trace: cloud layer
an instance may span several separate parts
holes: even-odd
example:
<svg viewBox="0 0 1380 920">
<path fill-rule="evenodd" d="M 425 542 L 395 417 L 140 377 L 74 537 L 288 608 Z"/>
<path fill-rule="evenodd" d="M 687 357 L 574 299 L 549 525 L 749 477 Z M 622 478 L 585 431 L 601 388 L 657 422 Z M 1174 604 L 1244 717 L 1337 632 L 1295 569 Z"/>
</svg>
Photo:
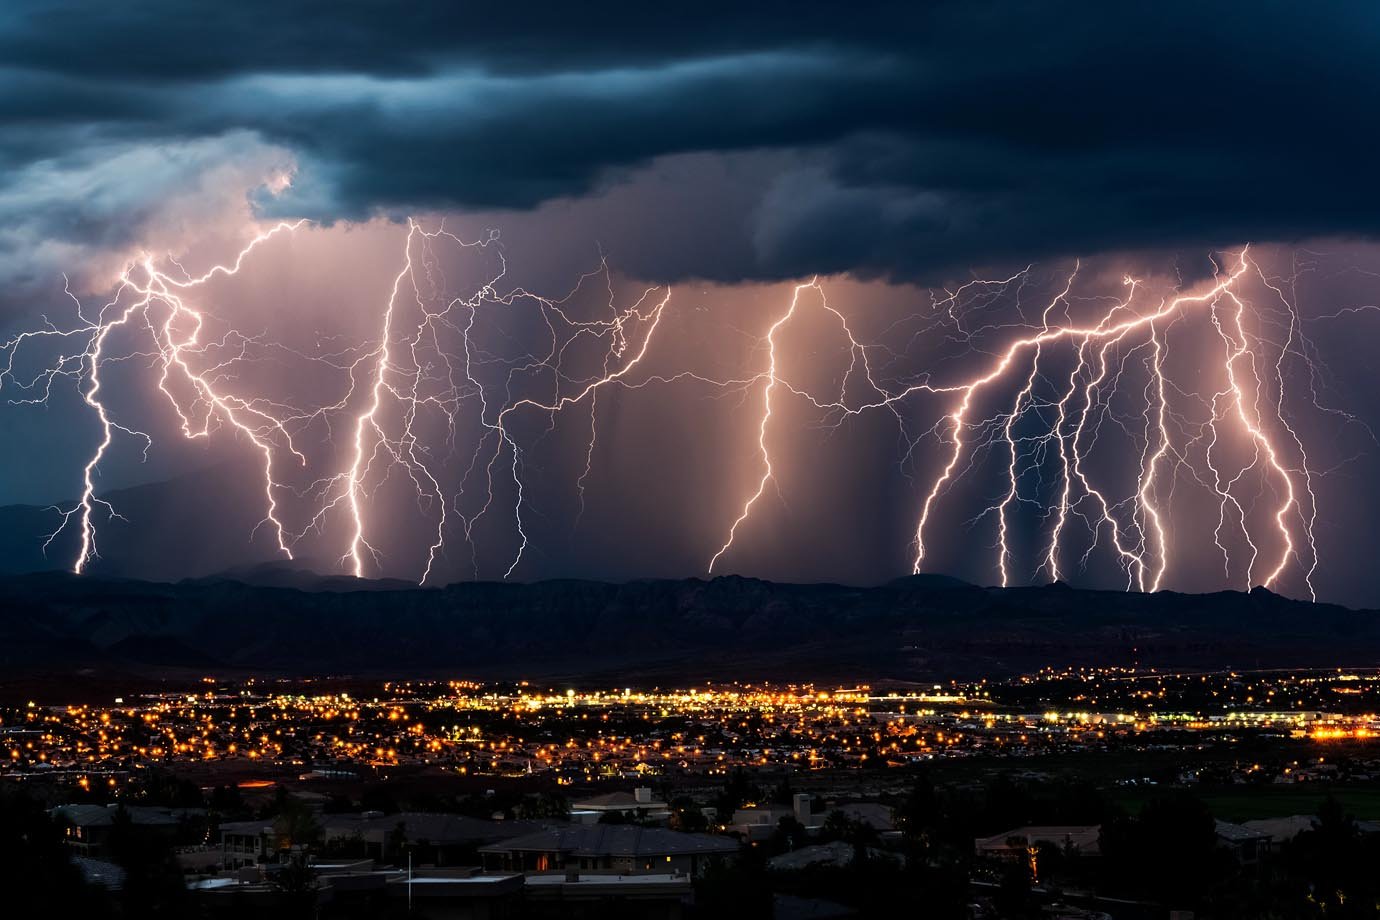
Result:
<svg viewBox="0 0 1380 920">
<path fill-rule="evenodd" d="M 671 214 L 626 195 L 616 224 L 642 228 L 627 259 L 647 273 L 729 280 L 779 278 L 822 271 L 925 280 L 1005 260 L 1110 250 L 1371 234 L 1380 226 L 1380 196 L 1368 167 L 1379 132 L 1366 107 L 1380 92 L 1380 72 L 1373 64 L 1380 14 L 1362 3 L 1334 8 L 1324 17 L 1283 2 L 1241 8 L 1093 3 L 759 4 L 702 3 L 686 9 L 649 4 L 477 6 L 430 0 L 403 5 L 309 0 L 220 4 L 194 14 L 171 0 L 101 5 L 19 0 L 0 14 L 0 272 L 9 279 L 39 276 L 64 260 L 118 251 L 183 220 L 185 201 L 203 199 L 209 215 L 307 216 L 324 221 L 437 210 L 511 211 L 600 194 L 628 181 L 663 184 L 666 169 L 695 185 L 695 226 L 713 227 L 715 241 L 697 247 Z M 739 160 L 745 167 L 677 169 L 684 157 Z M 296 170 L 292 187 L 276 196 L 261 187 L 288 166 Z"/>
</svg>

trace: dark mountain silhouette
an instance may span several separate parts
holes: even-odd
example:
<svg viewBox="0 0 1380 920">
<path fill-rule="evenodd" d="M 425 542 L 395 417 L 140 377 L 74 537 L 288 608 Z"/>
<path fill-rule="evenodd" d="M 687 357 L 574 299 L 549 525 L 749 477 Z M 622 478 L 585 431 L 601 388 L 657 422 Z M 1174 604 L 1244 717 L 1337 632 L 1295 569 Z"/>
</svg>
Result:
<svg viewBox="0 0 1380 920">
<path fill-rule="evenodd" d="M 738 577 L 617 583 L 554 581 L 527 584 L 471 583 L 428 589 L 348 582 L 272 568 L 240 572 L 277 582 L 266 586 L 229 578 L 157 583 L 46 573 L 0 579 L 0 673 L 11 679 L 81 673 L 89 676 L 233 674 L 511 678 L 651 683 L 735 679 L 906 681 L 1009 674 L 1049 665 L 1134 664 L 1172 668 L 1375 666 L 1380 655 L 1380 613 L 1286 599 L 1263 590 L 1200 595 L 1093 592 L 1060 586 L 992 590 L 937 576 L 907 577 L 879 587 L 778 584 Z"/>
<path fill-rule="evenodd" d="M 211 585 L 228 581 L 242 583 L 248 586 L 271 588 L 284 588 L 310 592 L 330 591 L 343 592 L 408 590 L 416 587 L 416 583 L 399 579 L 361 579 L 345 574 L 323 575 L 303 565 L 300 561 L 275 560 L 267 562 L 238 566 L 211 576 L 183 579 L 181 585 Z"/>
<path fill-rule="evenodd" d="M 90 574 L 169 581 L 189 574 L 209 575 L 232 565 L 249 565 L 279 556 L 268 528 L 258 526 L 263 515 L 262 500 L 249 500 L 233 466 L 221 465 L 194 471 L 172 479 L 99 493 L 122 517 L 110 518 L 104 507 L 96 508 L 99 558 L 91 563 Z M 53 506 L 13 505 L 0 507 L 0 575 L 69 569 L 78 553 L 80 531 L 74 519 L 44 548 L 45 539 L 62 525 L 62 510 L 71 510 L 77 503 L 69 500 Z"/>
</svg>

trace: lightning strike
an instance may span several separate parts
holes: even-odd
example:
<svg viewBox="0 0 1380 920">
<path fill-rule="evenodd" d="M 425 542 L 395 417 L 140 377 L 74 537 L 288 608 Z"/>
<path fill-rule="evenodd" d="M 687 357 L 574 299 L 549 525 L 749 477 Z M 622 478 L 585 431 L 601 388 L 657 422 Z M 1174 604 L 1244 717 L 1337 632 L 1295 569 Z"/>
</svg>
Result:
<svg viewBox="0 0 1380 920">
<path fill-rule="evenodd" d="M 1015 532 L 1018 508 L 1038 508 L 1044 521 L 1031 576 L 1060 580 L 1102 548 L 1118 565 L 1128 589 L 1160 591 L 1172 574 L 1179 529 L 1173 519 L 1175 484 L 1184 479 L 1214 496 L 1212 535 L 1226 579 L 1273 588 L 1293 569 L 1311 596 L 1319 555 L 1314 533 L 1318 502 L 1305 441 L 1286 410 L 1286 359 L 1307 356 L 1309 344 L 1287 283 L 1270 279 L 1244 248 L 1196 292 L 1175 292 L 1145 306 L 1142 281 L 1127 276 L 1125 297 L 1077 298 L 1078 264 L 1035 318 L 1025 306 L 1032 266 L 1001 280 L 974 280 L 930 298 L 929 308 L 884 328 L 881 341 L 864 341 L 815 277 L 799 284 L 757 341 L 764 366 L 729 379 L 655 366 L 654 345 L 672 299 L 669 288 L 651 287 L 621 308 L 606 262 L 564 298 L 551 300 L 520 288 L 499 290 L 508 269 L 496 234 L 472 241 L 410 219 L 373 340 L 316 354 L 291 353 L 342 374 L 342 390 L 317 406 L 245 395 L 235 368 L 274 343 L 233 330 L 209 337 L 208 315 L 193 301 L 206 286 L 246 271 L 258 249 L 307 225 L 280 223 L 254 236 L 232 259 L 192 276 L 175 260 L 141 256 L 120 274 L 113 298 L 91 316 L 75 296 L 77 323 L 65 329 L 48 321 L 0 343 L 0 385 L 13 405 L 44 405 L 60 381 L 72 380 L 97 426 L 97 442 L 81 467 L 79 499 L 62 509 L 45 550 L 70 526 L 77 535 L 71 570 L 82 574 L 98 557 L 98 518 L 120 516 L 98 493 L 99 471 L 122 436 L 152 447 L 152 437 L 118 419 L 103 371 L 112 362 L 147 361 L 184 438 L 208 440 L 222 430 L 246 441 L 257 455 L 265 525 L 284 559 L 309 535 L 324 539 L 343 525 L 342 568 L 360 578 L 386 568 L 374 511 L 388 482 L 405 483 L 427 528 L 417 581 L 431 581 L 455 538 L 464 543 L 477 576 L 480 528 L 505 506 L 512 548 L 498 570 L 511 578 L 532 546 L 526 452 L 556 429 L 558 416 L 579 405 L 585 433 L 572 495 L 583 515 L 607 391 L 685 384 L 744 396 L 759 387 L 753 449 L 756 473 L 705 568 L 712 574 L 729 559 L 783 465 L 770 443 L 784 403 L 795 400 L 818 415 L 826 431 L 873 412 L 888 412 L 898 431 L 899 471 L 919 481 L 910 570 L 920 574 L 930 559 L 936 510 L 993 449 L 1000 452 L 999 488 L 969 523 L 994 518 L 993 573 L 1002 586 L 1022 581 Z M 795 381 L 782 334 L 808 310 L 820 311 L 849 357 L 835 390 Z M 1200 397 L 1176 383 L 1170 344 L 1180 326 L 1207 321 L 1221 348 L 1207 366 L 1219 379 Z M 299 442 L 308 426 L 343 427 L 349 434 L 337 467 L 300 490 L 279 475 L 284 463 L 303 469 L 316 462 Z M 932 339 L 966 345 L 972 374 L 945 382 L 947 367 L 895 374 L 912 344 Z M 1091 459 L 1110 429 L 1140 445 L 1129 491 L 1103 482 L 1112 472 Z M 497 267 L 464 296 L 450 293 L 446 265 L 451 249 L 493 257 Z M 542 342 L 507 356 L 488 337 L 488 320 L 534 319 Z M 1251 279 L 1272 293 L 1284 339 L 1271 343 L 1250 325 L 1255 312 L 1242 290 Z M 607 285 L 607 313 L 582 317 L 571 298 L 597 274 Z M 19 372 L 19 355 L 47 344 L 60 354 L 32 377 Z M 1273 494 L 1268 534 L 1258 527 L 1250 483 Z M 1013 298 L 1018 322 L 973 320 L 1002 297 Z M 942 414 L 923 432 L 911 428 L 921 400 L 945 402 Z M 938 463 L 927 474 L 923 439 L 940 443 Z M 899 351 L 887 342 L 911 324 L 919 327 Z M 992 337 L 1008 339 L 995 350 L 976 344 Z M 1233 559 L 1237 541 L 1247 549 L 1245 563 Z M 1186 403 L 1203 417 L 1196 422 L 1177 405 Z M 546 425 L 533 437 L 528 417 Z M 1134 417 L 1117 406 L 1135 399 Z M 1081 555 L 1069 541 L 1083 532 Z"/>
<path fill-rule="evenodd" d="M 889 410 L 900 420 L 899 406 L 917 395 L 949 397 L 955 402 L 932 431 L 947 445 L 942 463 L 922 493 L 913 540 L 912 572 L 923 572 L 930 548 L 932 518 L 944 494 L 967 473 L 978 452 L 998 445 L 1006 452 L 1001 495 L 971 520 L 995 517 L 994 571 L 1001 586 L 1014 581 L 1010 518 L 1015 505 L 1041 503 L 1022 494 L 1022 479 L 1053 460 L 1055 490 L 1046 512 L 1053 522 L 1037 569 L 1057 581 L 1065 570 L 1060 560 L 1071 519 L 1083 520 L 1092 539 L 1080 560 L 1085 567 L 1104 533 L 1131 589 L 1161 591 L 1171 568 L 1175 538 L 1165 507 L 1180 471 L 1211 489 L 1221 505 L 1213 540 L 1232 566 L 1223 536 L 1231 508 L 1251 557 L 1246 573 L 1247 586 L 1275 587 L 1294 561 L 1311 596 L 1317 560 L 1313 476 L 1302 437 L 1286 417 L 1283 362 L 1295 345 L 1300 325 L 1292 302 L 1267 278 L 1244 247 L 1230 270 L 1218 275 L 1204 291 L 1169 295 L 1149 310 L 1136 304 L 1142 283 L 1127 277 L 1128 293 L 1089 323 L 1071 320 L 1070 299 L 1078 273 L 1077 265 L 1029 334 L 1018 336 L 994 353 L 986 366 L 968 379 L 943 384 L 928 377 L 899 387 L 877 379 L 865 357 L 869 346 L 857 341 L 843 316 L 826 303 L 817 278 L 796 287 L 787 308 L 773 321 L 763 340 L 767 353 L 756 442 L 761 473 L 706 568 L 713 573 L 775 477 L 776 467 L 767 436 L 783 392 L 832 417 L 831 426 L 873 410 Z M 873 397 L 849 404 L 844 395 L 822 397 L 782 377 L 778 333 L 798 316 L 801 292 L 812 287 L 843 324 L 842 346 L 861 356 Z M 1225 388 L 1210 399 L 1210 416 L 1196 437 L 1176 433 L 1191 424 L 1170 406 L 1179 390 L 1170 380 L 1168 333 L 1193 317 L 1206 317 L 1227 347 L 1219 367 Z M 1088 459 L 1133 358 L 1141 354 L 1145 377 L 1140 454 L 1133 492 L 1119 501 L 1094 482 Z M 1288 444 L 1289 451 L 1262 418 L 1261 390 L 1267 386 L 1254 341 L 1246 327 L 1247 306 L 1239 290 L 1249 276 L 1256 277 L 1286 305 L 1288 338 L 1275 346 L 1271 422 Z M 1249 512 L 1239 493 L 1245 477 L 1260 467 L 1280 497 L 1271 518 L 1280 552 L 1266 572 L 1255 572 L 1260 537 L 1248 525 Z M 1024 271 L 1004 280 L 972 282 L 932 302 L 961 341 L 976 340 L 957 304 L 972 289 L 1004 291 L 1018 281 L 1017 297 L 1026 284 Z M 1223 423 L 1229 416 L 1257 458 L 1229 477 L 1218 466 Z M 978 406 L 1019 368 L 1021 372 L 1007 407 L 994 416 L 980 415 Z M 1069 368 L 1054 396 L 1039 395 L 1048 384 L 1045 364 L 1065 359 Z M 1043 433 L 1028 436 L 1017 433 L 1024 418 L 1049 419 Z M 1203 472 L 1194 469 L 1189 453 L 1203 441 Z M 1065 320 L 1055 321 L 1056 308 L 1062 304 Z M 1234 305 L 1222 320 L 1223 303 Z"/>
</svg>

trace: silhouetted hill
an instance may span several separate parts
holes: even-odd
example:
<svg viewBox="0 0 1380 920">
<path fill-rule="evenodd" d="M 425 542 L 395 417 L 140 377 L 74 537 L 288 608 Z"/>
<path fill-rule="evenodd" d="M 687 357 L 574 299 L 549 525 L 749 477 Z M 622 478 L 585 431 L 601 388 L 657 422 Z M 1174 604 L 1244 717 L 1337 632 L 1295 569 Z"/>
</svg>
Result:
<svg viewBox="0 0 1380 920">
<path fill-rule="evenodd" d="M 780 584 L 736 577 L 613 584 L 569 580 L 526 584 L 470 583 L 429 590 L 372 584 L 369 590 L 345 590 L 334 580 L 321 592 L 220 578 L 168 584 L 42 574 L 0 579 L 0 671 L 10 677 L 84 671 L 89 674 L 253 673 L 504 678 L 563 678 L 640 682 L 721 679 L 918 680 L 1013 673 L 1048 665 L 1133 663 L 1171 667 L 1375 666 L 1380 652 L 1380 616 L 1375 612 L 1290 600 L 1262 590 L 1199 595 L 1093 592 L 1061 587 L 988 589 L 937 576 L 907 578 L 874 588 Z"/>
<path fill-rule="evenodd" d="M 233 565 L 247 566 L 279 557 L 268 529 L 258 527 L 263 515 L 261 504 L 245 500 L 244 489 L 235 487 L 235 470 L 229 466 L 212 466 L 168 480 L 100 493 L 122 516 L 108 519 L 102 509 L 96 517 L 100 558 L 92 562 L 90 574 L 169 581 L 187 575 L 212 574 Z M 11 505 L 0 507 L 0 576 L 69 569 L 79 550 L 80 530 L 74 520 L 45 548 L 45 538 L 62 524 L 62 516 L 55 506 Z M 65 501 L 61 508 L 71 509 L 76 502 Z"/>
<path fill-rule="evenodd" d="M 407 590 L 415 587 L 415 583 L 398 579 L 361 579 L 342 574 L 323 575 L 296 561 L 274 560 L 267 562 L 238 566 L 213 575 L 181 580 L 182 585 L 209 585 L 229 581 L 257 587 L 288 588 L 309 592 L 328 591 L 348 592 L 394 590 Z"/>
</svg>

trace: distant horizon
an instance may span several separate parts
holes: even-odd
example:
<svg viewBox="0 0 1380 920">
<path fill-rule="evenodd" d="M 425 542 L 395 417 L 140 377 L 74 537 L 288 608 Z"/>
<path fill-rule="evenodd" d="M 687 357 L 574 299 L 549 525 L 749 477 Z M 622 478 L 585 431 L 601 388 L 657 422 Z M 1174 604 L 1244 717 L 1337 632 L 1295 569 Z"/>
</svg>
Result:
<svg viewBox="0 0 1380 920">
<path fill-rule="evenodd" d="M 737 572 L 717 574 L 700 571 L 682 574 L 606 575 L 567 573 L 534 578 L 461 578 L 426 585 L 425 589 L 445 589 L 464 584 L 537 584 L 566 581 L 619 584 L 643 581 L 712 581 L 719 578 L 739 578 L 785 585 L 837 585 L 868 590 L 912 578 L 946 579 L 985 590 L 1002 590 L 1002 586 L 943 572 L 899 573 L 870 580 L 820 579 L 783 579 Z M 290 560 L 269 556 L 190 574 L 150 574 L 123 571 L 117 562 L 113 571 L 105 558 L 95 560 L 90 572 L 78 577 L 105 578 L 165 584 L 221 578 L 238 581 L 237 573 L 270 572 L 299 573 L 321 579 L 355 579 L 338 560 L 299 558 Z M 195 482 L 199 477 L 223 474 L 234 466 L 220 460 L 198 470 L 183 472 L 172 478 L 139 483 L 113 493 L 159 489 L 182 482 Z M 29 567 L 0 569 L 0 579 L 12 576 L 71 571 L 58 559 L 40 555 Z M 1060 587 L 1087 592 L 1139 591 L 1111 586 L 1060 580 L 1007 586 L 1011 589 Z M 0 505 L 0 527 L 7 512 L 18 510 L 37 512 L 56 518 L 59 512 L 54 504 Z M 1244 589 L 1225 586 L 1201 590 L 1183 590 L 1167 586 L 1155 594 L 1209 595 L 1219 593 L 1250 593 Z M 386 584 L 399 590 L 423 587 L 404 577 L 377 576 L 358 579 L 364 584 Z M 1316 602 L 1356 610 L 1380 610 L 1380 599 L 1371 606 L 1364 602 L 1347 603 L 1320 597 Z M 233 534 L 226 535 L 230 544 L 237 542 Z M 249 550 L 254 545 L 246 542 L 242 545 Z M 1275 591 L 1281 597 L 1290 595 Z"/>
<path fill-rule="evenodd" d="M 950 582 L 956 588 L 970 588 L 981 591 L 1018 593 L 1051 589 L 1089 594 L 1134 594 L 1206 597 L 1222 594 L 1251 595 L 1261 592 L 1300 604 L 1333 607 L 1355 612 L 1380 612 L 1380 608 L 1370 608 L 1304 598 L 1292 598 L 1258 585 L 1248 590 L 1227 588 L 1198 592 L 1188 592 L 1165 588 L 1155 592 L 1128 591 L 1113 588 L 1081 586 L 1062 581 L 1008 586 L 986 585 L 939 572 L 907 574 L 872 583 L 858 583 L 832 580 L 810 581 L 786 581 L 736 573 L 608 578 L 562 576 L 534 579 L 463 579 L 442 584 L 419 585 L 405 579 L 384 577 L 357 577 L 341 571 L 324 571 L 305 565 L 305 560 L 266 560 L 199 575 L 167 579 L 96 573 L 78 575 L 59 567 L 0 574 L 0 585 L 6 580 L 41 575 L 54 575 L 87 582 L 118 581 L 174 586 L 207 582 L 224 581 L 271 589 L 313 591 L 311 587 L 272 584 L 253 580 L 256 573 L 298 575 L 341 584 L 330 593 L 352 590 L 345 586 L 356 584 L 360 593 L 378 590 L 432 592 L 446 591 L 469 586 L 504 586 L 521 587 L 551 585 L 569 582 L 611 586 L 657 583 L 745 581 L 785 587 L 872 590 L 905 583 Z"/>
</svg>

